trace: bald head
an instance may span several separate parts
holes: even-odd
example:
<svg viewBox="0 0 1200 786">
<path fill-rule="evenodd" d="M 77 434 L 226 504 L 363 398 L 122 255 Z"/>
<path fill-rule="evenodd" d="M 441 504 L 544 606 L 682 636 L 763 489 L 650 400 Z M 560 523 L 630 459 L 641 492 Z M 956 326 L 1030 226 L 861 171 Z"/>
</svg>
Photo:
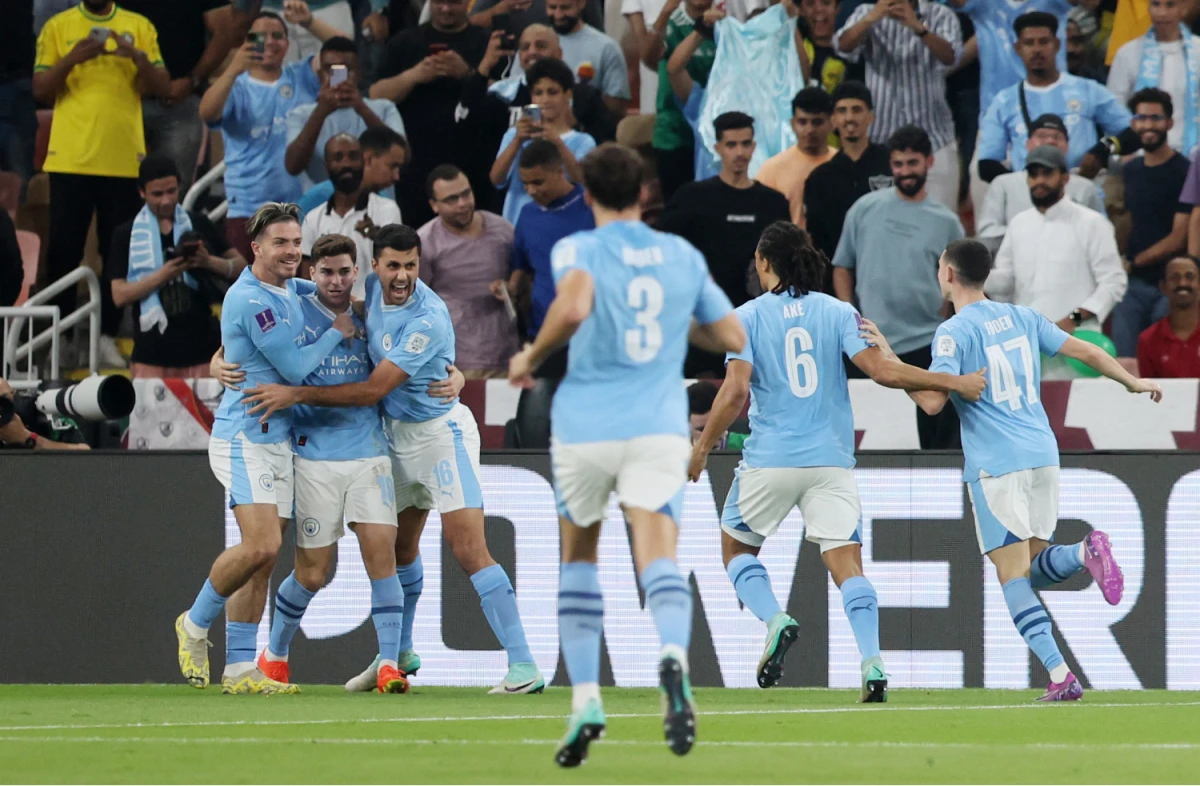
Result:
<svg viewBox="0 0 1200 786">
<path fill-rule="evenodd" d="M 363 158 L 361 145 L 357 138 L 347 133 L 334 135 L 326 144 L 324 158 L 326 170 L 336 190 L 346 194 L 357 193 L 363 178 Z"/>
<path fill-rule="evenodd" d="M 521 35 L 518 47 L 518 54 L 522 70 L 527 71 L 537 60 L 547 57 L 562 58 L 562 52 L 557 33 L 549 26 L 539 23 L 528 26 Z"/>
</svg>

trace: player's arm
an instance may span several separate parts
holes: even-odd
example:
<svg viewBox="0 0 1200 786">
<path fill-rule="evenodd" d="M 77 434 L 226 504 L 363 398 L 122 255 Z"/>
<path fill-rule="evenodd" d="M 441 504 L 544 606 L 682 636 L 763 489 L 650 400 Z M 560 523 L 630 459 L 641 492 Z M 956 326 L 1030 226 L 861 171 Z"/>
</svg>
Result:
<svg viewBox="0 0 1200 786">
<path fill-rule="evenodd" d="M 709 453 L 715 447 L 744 408 L 750 393 L 750 380 L 754 364 L 746 360 L 730 359 L 726 367 L 726 376 L 713 403 L 705 429 L 694 445 L 688 471 L 689 478 L 695 483 L 705 467 Z"/>
<path fill-rule="evenodd" d="M 320 366 L 324 360 L 340 341 L 351 338 L 355 335 L 355 327 L 349 316 L 344 314 L 338 316 L 333 325 L 314 343 L 301 348 L 297 346 L 289 333 L 278 326 L 265 332 L 257 325 L 247 329 L 254 344 L 287 382 L 297 385 Z"/>
<path fill-rule="evenodd" d="M 547 312 L 541 328 L 533 343 L 512 357 L 510 362 L 509 377 L 510 382 L 525 387 L 533 386 L 532 373 L 556 350 L 568 342 L 592 311 L 594 294 L 594 282 L 590 274 L 581 268 L 567 271 L 558 281 L 556 295 Z"/>
<path fill-rule="evenodd" d="M 262 421 L 276 411 L 299 405 L 327 407 L 367 407 L 374 406 L 396 387 L 405 383 L 411 377 L 408 373 L 386 358 L 375 367 L 367 381 L 328 386 L 291 386 L 267 384 L 246 391 L 245 398 L 254 404 L 248 410 L 249 414 L 263 413 Z"/>
<path fill-rule="evenodd" d="M 928 414 L 936 415 L 943 409 L 950 393 L 955 392 L 968 401 L 977 401 L 986 387 L 985 368 L 968 375 L 926 371 L 900 361 L 877 326 L 869 320 L 862 319 L 860 336 L 870 345 L 867 349 L 855 354 L 852 359 L 856 366 L 879 384 L 888 387 L 904 389 L 919 407 Z"/>
<path fill-rule="evenodd" d="M 689 342 L 706 351 L 716 353 L 741 353 L 746 345 L 746 332 L 728 297 L 707 272 L 707 266 L 699 252 L 693 252 L 696 268 L 706 276 L 704 285 L 700 289 L 693 311 L 694 319 L 689 328 Z"/>
<path fill-rule="evenodd" d="M 1124 369 L 1122 365 L 1098 346 L 1073 337 L 1068 337 L 1059 349 L 1058 353 L 1082 362 L 1106 377 L 1119 383 L 1132 393 L 1149 393 L 1152 401 L 1157 402 L 1162 399 L 1162 391 L 1159 385 L 1152 380 L 1137 378 Z"/>
</svg>

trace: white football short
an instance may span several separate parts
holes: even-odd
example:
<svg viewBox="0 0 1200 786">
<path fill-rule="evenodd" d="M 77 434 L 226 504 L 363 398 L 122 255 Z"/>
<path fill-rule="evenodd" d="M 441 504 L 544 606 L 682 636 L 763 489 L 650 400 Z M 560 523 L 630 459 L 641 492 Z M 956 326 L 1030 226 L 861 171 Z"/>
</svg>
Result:
<svg viewBox="0 0 1200 786">
<path fill-rule="evenodd" d="M 479 459 L 481 442 L 474 416 L 466 406 L 458 403 L 447 414 L 432 420 L 419 423 L 401 422 L 385 416 L 384 423 L 395 486 L 396 510 L 402 511 L 410 507 L 447 513 L 462 509 L 483 507 Z"/>
<path fill-rule="evenodd" d="M 587 527 L 602 521 L 606 514 L 610 495 L 615 491 L 621 505 L 670 515 L 675 521 L 679 520 L 691 446 L 687 437 L 669 434 L 644 436 L 627 440 L 566 444 L 553 440 L 551 450 L 555 494 L 559 514 L 579 526 Z"/>
<path fill-rule="evenodd" d="M 242 431 L 232 441 L 210 437 L 209 452 L 210 466 L 215 476 L 230 495 L 230 507 L 247 504 L 275 504 L 280 518 L 289 519 L 293 517 L 293 457 L 290 441 L 265 444 L 254 443 L 246 439 Z"/>
<path fill-rule="evenodd" d="M 721 527 L 733 538 L 752 547 L 761 547 L 765 540 L 777 531 L 779 525 L 795 507 L 799 506 L 804 523 L 805 539 L 820 545 L 822 552 L 855 543 L 861 544 L 861 506 L 853 470 L 840 467 L 770 468 L 748 467 L 744 461 L 739 464 L 724 506 Z"/>
<path fill-rule="evenodd" d="M 390 460 L 386 457 L 379 457 L 332 461 L 309 460 L 296 455 L 295 468 L 296 537 L 298 547 L 314 549 L 335 544 L 345 533 L 345 523 L 382 524 L 396 526 L 395 495 Z"/>
<path fill-rule="evenodd" d="M 980 478 L 967 484 L 974 513 L 977 537 L 981 552 L 986 553 L 1006 545 L 1035 538 L 1047 541 L 1052 540 L 1058 519 L 1059 483 L 1059 466 L 1046 466 L 1037 468 L 1020 470 L 994 477 L 982 471 Z"/>
</svg>

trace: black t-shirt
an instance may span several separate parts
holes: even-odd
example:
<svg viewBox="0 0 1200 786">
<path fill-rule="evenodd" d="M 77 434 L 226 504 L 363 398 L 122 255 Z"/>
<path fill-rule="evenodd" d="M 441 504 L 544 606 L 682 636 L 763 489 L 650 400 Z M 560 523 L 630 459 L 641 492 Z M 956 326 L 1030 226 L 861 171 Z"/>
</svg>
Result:
<svg viewBox="0 0 1200 786">
<path fill-rule="evenodd" d="M 816 167 L 806 181 L 804 203 L 807 229 L 812 237 L 814 245 L 832 261 L 842 231 L 846 213 L 859 198 L 875 190 L 892 187 L 888 149 L 882 145 L 871 143 L 857 162 L 840 150 L 830 161 Z"/>
<path fill-rule="evenodd" d="M 978 90 L 980 83 L 980 68 L 978 56 L 975 61 L 965 67 L 946 77 L 947 95 L 951 95 L 960 91 L 973 89 Z M 964 46 L 971 38 L 975 37 L 975 29 L 972 21 L 966 13 L 956 13 L 962 32 L 962 42 Z"/>
<path fill-rule="evenodd" d="M 24 270 L 23 261 L 14 223 L 6 210 L 0 209 L 0 307 L 13 306 L 23 286 Z"/>
<path fill-rule="evenodd" d="M 33 0 L 0 0 L 0 30 L 6 31 L 5 44 L 0 50 L 0 82 L 32 77 L 35 54 L 35 37 L 33 31 Z"/>
<path fill-rule="evenodd" d="M 132 361 L 156 366 L 179 367 L 197 365 L 209 360 L 221 343 L 219 320 L 211 313 L 211 305 L 222 300 L 223 290 L 219 279 L 206 271 L 191 271 L 199 287 L 193 290 L 178 277 L 157 291 L 168 320 L 168 326 L 162 334 L 155 328 L 143 333 L 139 327 L 140 303 L 134 303 L 135 342 Z M 130 238 L 133 222 L 129 221 L 115 229 L 113 236 L 112 248 L 106 262 L 106 277 L 109 282 L 127 277 Z M 194 231 L 200 235 L 211 255 L 222 255 L 228 251 L 228 245 L 204 214 L 189 213 Z M 173 232 L 161 234 L 165 262 L 167 250 L 173 245 Z"/>
<path fill-rule="evenodd" d="M 204 20 L 205 13 L 229 4 L 224 0 L 121 0 L 120 7 L 145 16 L 157 29 L 159 47 L 166 67 L 172 79 L 187 78 L 201 58 L 207 45 L 207 31 Z"/>
<path fill-rule="evenodd" d="M 768 225 L 778 220 L 790 221 L 790 209 L 787 199 L 780 193 L 757 182 L 747 189 L 735 188 L 726 184 L 718 176 L 701 181 L 687 184 L 675 193 L 659 217 L 655 228 L 684 237 L 703 254 L 715 281 L 737 307 L 751 298 L 746 288 L 749 272 L 761 233 Z"/>
<path fill-rule="evenodd" d="M 1189 160 L 1184 156 L 1176 152 L 1169 160 L 1159 166 L 1147 167 L 1143 157 L 1137 157 L 1127 164 L 1124 171 L 1125 203 L 1130 214 L 1132 226 L 1126 245 L 1126 258 L 1132 262 L 1137 255 L 1170 234 L 1176 214 L 1190 214 L 1193 206 L 1180 202 L 1179 198 L 1189 169 Z M 1130 274 L 1156 285 L 1164 276 L 1165 262 L 1145 267 L 1133 267 Z"/>
</svg>

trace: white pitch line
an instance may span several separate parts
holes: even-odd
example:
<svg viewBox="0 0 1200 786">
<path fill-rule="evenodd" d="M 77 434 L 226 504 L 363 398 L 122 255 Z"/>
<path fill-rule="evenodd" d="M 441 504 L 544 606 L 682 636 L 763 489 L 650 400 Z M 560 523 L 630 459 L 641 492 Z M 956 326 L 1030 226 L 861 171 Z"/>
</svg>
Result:
<svg viewBox="0 0 1200 786">
<path fill-rule="evenodd" d="M 137 728 L 177 728 L 329 725 L 334 724 L 424 723 L 500 721 L 562 720 L 562 714 L 539 714 L 531 715 L 450 716 L 281 720 L 248 720 L 98 724 L 63 724 L 0 726 L 0 732 L 25 731 L 122 729 Z M 1025 704 L 1003 705 L 923 705 L 913 706 L 893 705 L 865 707 L 859 705 L 830 708 L 789 708 L 700 711 L 700 717 L 727 716 L 740 716 L 830 714 L 876 712 L 914 712 L 1043 710 L 1049 705 L 1030 702 Z M 1095 703 L 1081 702 L 1058 706 L 1070 706 L 1074 708 L 1163 708 L 1200 706 L 1200 701 L 1187 702 L 1135 703 Z M 611 713 L 607 718 L 659 718 L 661 713 Z"/>
<path fill-rule="evenodd" d="M 0 736 L 1 742 L 137 744 L 150 743 L 187 744 L 207 743 L 211 744 L 296 745 L 323 744 L 327 745 L 394 746 L 398 744 L 428 746 L 448 745 L 465 746 L 506 746 L 519 745 L 552 747 L 558 740 L 521 739 L 517 740 L 349 738 L 256 738 L 234 737 L 106 737 L 42 736 L 36 737 Z M 1077 750 L 1085 749 L 1126 750 L 1200 750 L 1200 743 L 978 743 L 954 742 L 949 743 L 874 741 L 851 742 L 835 741 L 709 741 L 701 739 L 696 744 L 701 747 L 845 749 L 858 748 L 881 749 L 1020 749 Z M 602 740 L 596 744 L 610 746 L 663 747 L 664 743 L 634 740 Z"/>
</svg>

